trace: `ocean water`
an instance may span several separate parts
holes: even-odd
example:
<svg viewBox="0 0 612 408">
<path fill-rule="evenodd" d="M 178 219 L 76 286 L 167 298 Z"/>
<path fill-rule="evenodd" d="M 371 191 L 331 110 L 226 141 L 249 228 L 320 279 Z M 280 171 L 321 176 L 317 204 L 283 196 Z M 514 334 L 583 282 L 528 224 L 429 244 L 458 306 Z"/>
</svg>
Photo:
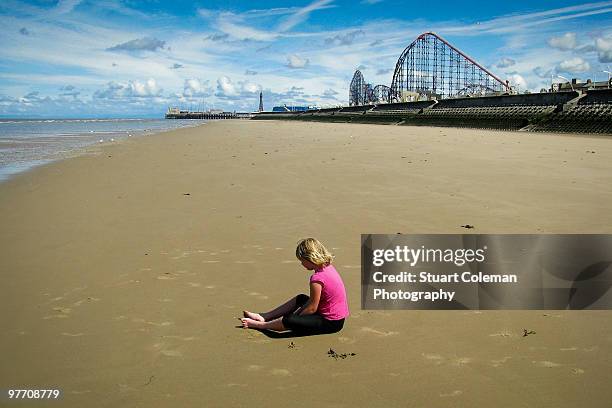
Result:
<svg viewBox="0 0 612 408">
<path fill-rule="evenodd" d="M 206 121 L 200 120 L 131 119 L 42 119 L 38 120 L 0 119 L 0 182 L 4 181 L 14 175 L 28 170 L 36 166 L 54 161 L 77 154 L 85 147 L 102 143 L 112 143 L 130 137 L 145 137 L 150 134 L 178 128 L 196 126 Z"/>
</svg>

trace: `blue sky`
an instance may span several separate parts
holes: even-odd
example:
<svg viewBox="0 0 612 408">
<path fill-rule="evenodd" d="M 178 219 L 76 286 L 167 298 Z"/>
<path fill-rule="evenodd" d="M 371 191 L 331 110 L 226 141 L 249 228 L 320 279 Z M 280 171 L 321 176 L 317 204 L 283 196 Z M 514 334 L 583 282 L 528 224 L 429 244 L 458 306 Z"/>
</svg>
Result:
<svg viewBox="0 0 612 408">
<path fill-rule="evenodd" d="M 263 90 L 266 109 L 281 103 L 329 106 L 348 103 L 348 87 L 354 71 L 359 68 L 369 83 L 390 85 L 396 61 L 403 50 L 422 32 L 433 31 L 520 90 L 538 91 L 561 79 L 555 76 L 606 79 L 612 65 L 612 1 L 587 3 L 571 1 L 521 1 L 504 2 L 478 1 L 313 0 L 289 2 L 267 1 L 128 1 L 114 0 L 86 1 L 72 0 L 24 2 L 1 0 L 0 8 L 0 117 L 161 117 L 168 106 L 249 111 L 257 109 L 259 92 Z"/>
</svg>

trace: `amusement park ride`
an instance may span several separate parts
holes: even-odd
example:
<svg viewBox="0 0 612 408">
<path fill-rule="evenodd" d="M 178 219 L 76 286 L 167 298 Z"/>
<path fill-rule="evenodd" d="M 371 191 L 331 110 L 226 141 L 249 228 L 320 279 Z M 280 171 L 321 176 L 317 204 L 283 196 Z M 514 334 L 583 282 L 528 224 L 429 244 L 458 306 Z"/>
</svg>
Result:
<svg viewBox="0 0 612 408">
<path fill-rule="evenodd" d="M 433 32 L 427 32 L 418 36 L 401 54 L 396 64 L 391 86 L 381 85 L 373 86 L 366 82 L 361 72 L 357 69 L 352 79 L 349 90 L 349 106 L 366 105 L 372 103 L 385 103 L 452 98 L 457 97 L 495 95 L 513 92 L 509 83 L 503 81 L 474 60 Z"/>
</svg>

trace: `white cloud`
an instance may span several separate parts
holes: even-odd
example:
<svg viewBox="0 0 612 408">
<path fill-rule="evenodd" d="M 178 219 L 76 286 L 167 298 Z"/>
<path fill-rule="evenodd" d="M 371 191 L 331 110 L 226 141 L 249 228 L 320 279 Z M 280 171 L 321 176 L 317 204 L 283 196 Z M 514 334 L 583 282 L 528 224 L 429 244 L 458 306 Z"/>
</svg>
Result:
<svg viewBox="0 0 612 408">
<path fill-rule="evenodd" d="M 155 38 L 149 37 L 144 37 L 137 39 L 131 40 L 114 46 L 106 49 L 109 51 L 156 51 L 159 47 L 159 49 L 163 49 L 166 41 L 161 41 Z"/>
<path fill-rule="evenodd" d="M 217 96 L 236 96 L 238 93 L 235 87 L 230 78 L 226 76 L 223 76 L 217 79 Z"/>
<path fill-rule="evenodd" d="M 234 20 L 231 15 L 222 15 L 216 24 L 218 29 L 233 38 L 239 40 L 271 41 L 277 38 L 277 34 L 273 32 L 260 30 L 248 26 L 239 21 Z"/>
<path fill-rule="evenodd" d="M 148 98 L 161 95 L 162 90 L 158 88 L 155 79 L 151 78 L 143 82 L 137 80 L 124 83 L 112 81 L 107 84 L 105 89 L 99 90 L 94 93 L 94 98 L 105 99 L 141 98 Z"/>
<path fill-rule="evenodd" d="M 578 73 L 585 72 L 590 70 L 590 64 L 586 61 L 579 57 L 575 57 L 561 62 L 558 67 L 562 71 L 573 73 Z"/>
<path fill-rule="evenodd" d="M 393 71 L 395 69 L 391 68 L 381 68 L 376 71 L 376 75 L 384 75 L 389 73 Z"/>
<path fill-rule="evenodd" d="M 59 0 L 57 5 L 56 6 L 53 11 L 54 12 L 58 14 L 65 14 L 71 12 L 77 5 L 81 3 L 81 0 Z"/>
<path fill-rule="evenodd" d="M 597 38 L 595 41 L 595 46 L 598 52 L 599 61 L 603 63 L 608 63 L 612 62 L 612 38 Z"/>
<path fill-rule="evenodd" d="M 484 33 L 498 33 L 496 34 L 523 32 L 526 28 L 530 28 L 572 19 L 602 14 L 606 14 L 612 12 L 612 8 L 608 7 L 612 4 L 609 0 L 603 2 L 589 3 L 532 13 L 510 15 L 468 25 L 451 26 L 443 28 L 445 32 L 449 32 L 462 33 L 466 35 L 478 35 Z"/>
<path fill-rule="evenodd" d="M 337 94 L 338 96 L 338 92 L 330 88 L 328 88 L 323 92 L 322 97 L 328 99 L 337 99 L 336 96 Z"/>
<path fill-rule="evenodd" d="M 565 33 L 564 35 L 557 37 L 552 37 L 548 40 L 548 44 L 552 47 L 558 49 L 566 51 L 567 50 L 571 50 L 575 48 L 577 44 L 576 39 L 576 33 Z"/>
<path fill-rule="evenodd" d="M 353 30 L 346 33 L 340 34 L 334 35 L 336 36 L 326 38 L 325 41 L 326 44 L 341 45 L 350 45 L 354 42 L 357 37 L 366 35 L 363 30 L 359 29 L 360 30 Z"/>
<path fill-rule="evenodd" d="M 217 92 L 214 94 L 218 97 L 232 99 L 236 98 L 253 96 L 259 93 L 262 89 L 261 85 L 248 81 L 239 81 L 238 83 L 234 83 L 228 76 L 222 76 L 217 79 Z"/>
<path fill-rule="evenodd" d="M 549 79 L 551 77 L 552 71 L 551 69 L 546 70 L 540 66 L 537 66 L 537 67 L 533 69 L 533 72 L 537 77 L 545 79 Z"/>
<path fill-rule="evenodd" d="M 507 79 L 510 81 L 511 86 L 520 92 L 521 91 L 527 90 L 528 88 L 527 82 L 523 76 L 517 73 L 516 73 L 509 75 Z"/>
<path fill-rule="evenodd" d="M 512 66 L 516 64 L 516 61 L 513 59 L 506 57 L 502 57 L 499 62 L 495 65 L 499 68 L 506 68 Z"/>
<path fill-rule="evenodd" d="M 193 78 L 191 79 L 186 79 L 184 83 L 183 91 L 182 95 L 185 97 L 204 97 L 212 95 L 213 89 L 209 85 L 208 81 L 201 81 L 198 79 Z"/>
<path fill-rule="evenodd" d="M 307 58 L 303 58 L 295 54 L 294 54 L 287 56 L 287 66 L 294 69 L 305 68 L 309 63 L 309 59 Z"/>
<path fill-rule="evenodd" d="M 312 12 L 318 10 L 327 8 L 331 7 L 328 5 L 334 1 L 331 0 L 318 0 L 304 7 L 299 9 L 294 13 L 288 17 L 278 25 L 278 30 L 282 32 L 287 31 L 291 29 L 306 20 Z"/>
</svg>

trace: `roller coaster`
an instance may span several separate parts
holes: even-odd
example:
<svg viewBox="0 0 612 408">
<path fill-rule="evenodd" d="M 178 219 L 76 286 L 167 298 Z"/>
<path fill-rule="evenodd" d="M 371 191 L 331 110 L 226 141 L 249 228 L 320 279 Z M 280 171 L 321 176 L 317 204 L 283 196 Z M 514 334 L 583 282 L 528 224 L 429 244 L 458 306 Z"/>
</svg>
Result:
<svg viewBox="0 0 612 408">
<path fill-rule="evenodd" d="M 459 97 L 496 95 L 512 92 L 509 82 L 503 81 L 464 53 L 433 32 L 427 32 L 418 36 L 401 54 L 396 63 L 391 86 L 381 85 L 373 86 L 366 82 L 360 69 L 354 73 L 349 89 L 349 106 L 357 106 L 378 103 L 388 103 L 451 98 Z"/>
</svg>

